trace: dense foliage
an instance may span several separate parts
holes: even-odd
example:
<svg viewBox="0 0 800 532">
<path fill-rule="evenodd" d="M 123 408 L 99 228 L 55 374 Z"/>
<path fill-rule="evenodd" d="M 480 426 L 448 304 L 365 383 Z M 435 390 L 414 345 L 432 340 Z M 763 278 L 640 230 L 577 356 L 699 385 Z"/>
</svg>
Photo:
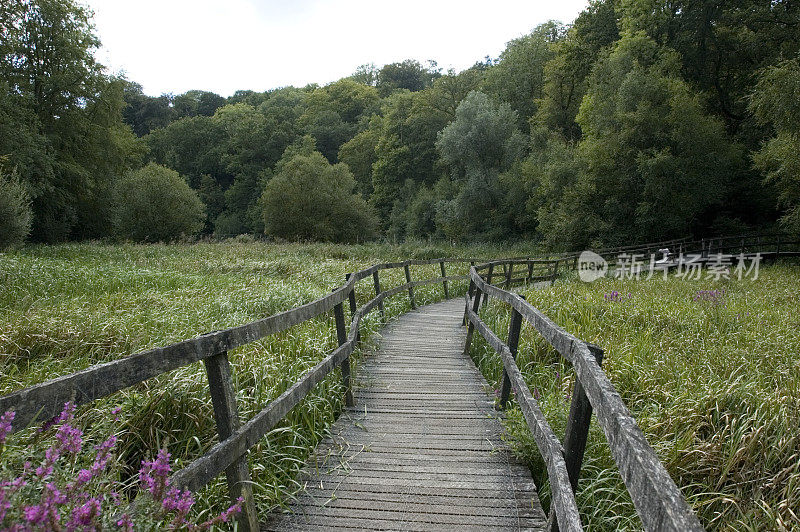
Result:
<svg viewBox="0 0 800 532">
<path fill-rule="evenodd" d="M 26 189 L 15 175 L 6 176 L 0 167 L 0 250 L 20 245 L 24 242 L 30 230 L 32 219 L 29 196 Z"/>
<path fill-rule="evenodd" d="M 434 61 L 407 60 L 379 67 L 364 64 L 351 75 L 324 86 L 288 87 L 260 92 L 242 90 L 227 98 L 204 90 L 150 97 L 134 82 L 109 76 L 93 57 L 99 44 L 91 24 L 91 13 L 71 0 L 10 0 L 0 11 L 0 156 L 6 155 L 30 194 L 34 214 L 32 238 L 41 241 L 109 237 L 113 213 L 103 200 L 124 173 L 152 161 L 181 173 L 207 206 L 202 233 L 223 235 L 268 233 L 260 201 L 288 147 L 307 137 L 330 164 L 347 164 L 361 196 L 376 209 L 379 235 L 393 239 L 428 237 L 460 240 L 533 238 L 561 248 L 759 229 L 779 224 L 798 232 L 797 95 L 800 7 L 789 1 L 700 2 L 652 0 L 593 0 L 571 25 L 550 21 L 511 41 L 497 59 L 488 58 L 461 72 L 443 72 Z M 317 234 L 314 219 L 291 239 Z"/>
<path fill-rule="evenodd" d="M 154 163 L 150 163 L 143 168 L 131 171 L 117 181 L 113 190 L 115 208 L 114 217 L 114 232 L 121 238 L 144 242 L 172 241 L 181 237 L 191 236 L 202 230 L 205 213 L 205 207 L 195 191 L 191 189 L 177 172 Z"/>
</svg>

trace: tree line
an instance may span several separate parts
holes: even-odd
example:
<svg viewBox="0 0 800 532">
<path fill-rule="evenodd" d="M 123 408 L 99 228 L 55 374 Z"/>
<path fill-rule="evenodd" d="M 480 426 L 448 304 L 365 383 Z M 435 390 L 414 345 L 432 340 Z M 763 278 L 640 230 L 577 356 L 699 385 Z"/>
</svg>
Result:
<svg viewBox="0 0 800 532">
<path fill-rule="evenodd" d="M 351 75 L 324 86 L 286 87 L 260 92 L 242 90 L 227 98 L 202 90 L 151 98 L 138 84 L 109 74 L 93 58 L 98 45 L 88 10 L 70 0 L 10 0 L 0 11 L 0 233 L 42 241 L 117 237 L 151 241 L 196 234 L 227 236 L 248 233 L 297 240 L 353 241 L 374 238 L 444 238 L 457 241 L 537 239 L 557 249 L 773 228 L 800 233 L 800 9 L 790 1 L 595 0 L 569 25 L 550 21 L 511 41 L 497 59 L 487 58 L 460 72 L 444 71 L 433 61 L 361 66 Z"/>
</svg>

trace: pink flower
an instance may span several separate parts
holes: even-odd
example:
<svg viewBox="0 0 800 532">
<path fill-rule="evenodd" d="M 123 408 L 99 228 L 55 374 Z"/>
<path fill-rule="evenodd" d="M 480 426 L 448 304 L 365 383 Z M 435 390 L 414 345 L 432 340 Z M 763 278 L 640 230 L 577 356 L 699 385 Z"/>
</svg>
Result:
<svg viewBox="0 0 800 532">
<path fill-rule="evenodd" d="M 12 422 L 15 416 L 15 411 L 6 411 L 0 418 L 0 446 L 4 443 L 7 435 L 11 432 L 12 426 Z"/>
</svg>

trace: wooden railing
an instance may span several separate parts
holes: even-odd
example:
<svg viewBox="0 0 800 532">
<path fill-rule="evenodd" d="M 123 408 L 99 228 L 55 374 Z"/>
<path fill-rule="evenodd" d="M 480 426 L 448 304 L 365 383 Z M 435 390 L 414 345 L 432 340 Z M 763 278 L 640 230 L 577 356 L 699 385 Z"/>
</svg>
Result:
<svg viewBox="0 0 800 532">
<path fill-rule="evenodd" d="M 520 296 L 491 284 L 489 272 L 497 262 L 470 268 L 470 281 L 465 304 L 465 321 L 468 326 L 464 353 L 469 351 L 475 329 L 501 357 L 504 369 L 504 376 L 500 400 L 504 406 L 513 388 L 517 402 L 545 462 L 551 487 L 552 501 L 548 523 L 551 530 L 583 530 L 574 494 L 577 486 L 593 409 L 604 432 L 613 456 L 643 524 L 646 530 L 692 531 L 704 529 L 661 463 L 619 395 L 601 368 L 603 352 L 599 347 L 588 344 L 563 330 Z M 563 444 L 558 440 L 529 389 L 515 361 L 523 319 L 539 332 L 553 348 L 574 366 L 576 381 Z M 479 308 L 489 296 L 509 305 L 513 311 L 506 343 L 479 318 Z M 487 271 L 485 278 L 478 272 Z"/>
<path fill-rule="evenodd" d="M 432 259 L 379 264 L 347 275 L 345 283 L 323 298 L 252 323 L 207 334 L 164 347 L 149 350 L 38 384 L 0 398 L 0 412 L 15 410 L 14 431 L 57 416 L 66 402 L 82 405 L 192 363 L 204 361 L 218 434 L 220 441 L 203 455 L 173 475 L 170 484 L 196 492 L 224 471 L 232 500 L 242 497 L 244 502 L 238 525 L 241 530 L 258 530 L 258 521 L 245 453 L 273 428 L 319 383 L 337 367 L 341 368 L 345 391 L 345 404 L 353 406 L 350 378 L 350 355 L 359 343 L 361 320 L 376 307 L 384 319 L 384 300 L 407 291 L 412 309 L 416 307 L 415 288 L 442 283 L 444 298 L 450 298 L 448 282 L 468 280 L 468 275 L 447 276 L 446 263 L 474 264 L 480 259 Z M 244 424 L 240 422 L 228 351 L 280 332 L 332 311 L 335 319 L 338 346 L 285 391 Z M 513 264 L 525 264 L 529 281 L 553 278 L 557 272 L 552 260 L 514 260 Z M 400 268 L 404 269 L 405 283 L 387 290 L 381 287 L 380 271 Z M 358 309 L 355 291 L 356 283 L 371 277 L 376 295 Z M 411 266 L 437 265 L 442 275 L 412 282 Z M 346 328 L 343 305 L 346 300 L 350 305 L 351 325 Z"/>
</svg>

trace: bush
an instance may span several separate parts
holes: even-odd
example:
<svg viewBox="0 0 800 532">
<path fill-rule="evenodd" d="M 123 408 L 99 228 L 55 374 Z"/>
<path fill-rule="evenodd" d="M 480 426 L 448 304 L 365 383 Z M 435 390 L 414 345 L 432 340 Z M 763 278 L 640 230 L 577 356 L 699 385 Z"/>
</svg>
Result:
<svg viewBox="0 0 800 532">
<path fill-rule="evenodd" d="M 374 238 L 378 220 L 372 209 L 358 193 L 354 194 L 355 180 L 347 165 L 343 164 L 330 165 L 318 151 L 306 155 L 302 154 L 295 155 L 279 167 L 280 171 L 266 185 L 261 200 L 265 225 L 265 233 L 290 240 L 315 240 L 337 242 L 350 242 Z"/>
<path fill-rule="evenodd" d="M 29 197 L 26 189 L 15 175 L 5 176 L 0 169 L 0 250 L 20 245 L 24 242 L 30 232 L 32 220 L 32 211 Z"/>
<path fill-rule="evenodd" d="M 176 171 L 150 162 L 144 168 L 130 172 L 117 182 L 114 189 L 114 196 L 116 207 L 114 226 L 115 232 L 119 237 L 144 242 L 171 241 L 184 236 L 194 235 L 204 228 L 205 206 L 196 193 Z"/>
</svg>

